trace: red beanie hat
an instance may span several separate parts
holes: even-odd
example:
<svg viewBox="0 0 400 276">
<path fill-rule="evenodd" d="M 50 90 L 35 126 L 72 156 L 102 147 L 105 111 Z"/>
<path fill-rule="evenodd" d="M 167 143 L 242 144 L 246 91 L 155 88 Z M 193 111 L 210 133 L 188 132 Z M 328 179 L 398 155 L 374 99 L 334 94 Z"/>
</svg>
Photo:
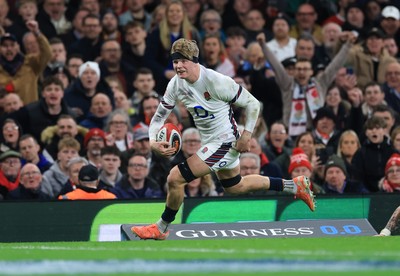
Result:
<svg viewBox="0 0 400 276">
<path fill-rule="evenodd" d="M 88 143 L 93 136 L 100 136 L 104 141 L 105 144 L 106 142 L 106 137 L 105 132 L 98 128 L 93 128 L 87 133 L 86 134 L 84 138 L 84 147 L 86 148 Z"/>
<path fill-rule="evenodd" d="M 390 167 L 395 165 L 400 166 L 400 154 L 394 153 L 394 155 L 393 153 L 387 162 L 385 168 L 385 174 L 387 174 L 387 172 Z"/>
<path fill-rule="evenodd" d="M 303 166 L 308 168 L 311 172 L 312 168 L 311 164 L 307 156 L 301 148 L 297 147 L 298 148 L 294 148 L 292 152 L 292 156 L 290 158 L 290 164 L 288 170 L 289 174 L 293 173 L 292 172 L 295 168 Z"/>
</svg>

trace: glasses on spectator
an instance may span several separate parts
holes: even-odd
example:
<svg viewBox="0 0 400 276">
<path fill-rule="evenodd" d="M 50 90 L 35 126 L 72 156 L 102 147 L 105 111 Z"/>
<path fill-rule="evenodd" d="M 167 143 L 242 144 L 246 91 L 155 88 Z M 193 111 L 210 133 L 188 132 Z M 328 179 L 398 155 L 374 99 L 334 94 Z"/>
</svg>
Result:
<svg viewBox="0 0 400 276">
<path fill-rule="evenodd" d="M 3 131 L 10 131 L 17 130 L 20 128 L 17 126 L 9 126 L 7 127 L 3 127 Z"/>
<path fill-rule="evenodd" d="M 396 174 L 400 173 L 400 169 L 396 169 L 392 168 L 394 169 L 389 169 L 387 172 L 388 176 L 390 174 L 395 174 L 398 173 Z"/>
<path fill-rule="evenodd" d="M 143 169 L 147 168 L 147 165 L 143 164 L 134 163 L 130 163 L 129 162 L 128 167 L 136 169 Z"/>
<path fill-rule="evenodd" d="M 119 125 L 119 126 L 123 125 L 127 125 L 127 122 L 125 121 L 110 121 L 110 124 L 113 125 Z"/>
<path fill-rule="evenodd" d="M 197 144 L 201 142 L 201 140 L 193 139 L 189 139 L 185 140 L 182 142 L 186 143 L 190 144 L 189 143 Z"/>
<path fill-rule="evenodd" d="M 20 162 L 20 160 L 18 159 L 6 159 L 8 160 L 4 160 L 2 163 L 9 165 L 13 165 L 21 163 Z"/>
<path fill-rule="evenodd" d="M 40 174 L 40 172 L 38 171 L 33 171 L 31 172 L 25 172 L 20 175 L 23 176 L 28 176 L 28 177 L 32 176 L 32 177 Z"/>
</svg>

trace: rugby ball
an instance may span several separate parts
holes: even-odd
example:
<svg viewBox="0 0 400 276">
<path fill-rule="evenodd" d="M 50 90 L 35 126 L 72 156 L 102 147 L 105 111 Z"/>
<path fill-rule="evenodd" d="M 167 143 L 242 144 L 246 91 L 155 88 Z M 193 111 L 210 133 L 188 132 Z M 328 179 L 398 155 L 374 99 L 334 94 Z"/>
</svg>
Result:
<svg viewBox="0 0 400 276">
<path fill-rule="evenodd" d="M 181 134 L 180 131 L 177 126 L 171 123 L 167 123 L 163 125 L 158 132 L 156 137 L 156 141 L 159 142 L 163 141 L 164 142 L 168 142 L 170 146 L 176 149 L 175 155 L 181 150 L 182 142 Z"/>
</svg>

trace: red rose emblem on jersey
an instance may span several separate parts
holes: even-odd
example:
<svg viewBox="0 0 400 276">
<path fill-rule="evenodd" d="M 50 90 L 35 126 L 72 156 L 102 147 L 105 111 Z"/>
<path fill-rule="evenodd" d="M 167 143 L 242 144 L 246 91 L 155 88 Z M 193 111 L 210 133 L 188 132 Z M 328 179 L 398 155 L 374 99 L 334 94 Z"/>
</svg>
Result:
<svg viewBox="0 0 400 276">
<path fill-rule="evenodd" d="M 295 110 L 298 111 L 302 110 L 303 108 L 303 104 L 299 102 L 297 102 L 294 107 L 295 107 Z"/>
<path fill-rule="evenodd" d="M 209 92 L 205 91 L 207 92 L 204 92 L 204 97 L 206 101 L 207 99 L 207 101 L 211 99 L 211 94 L 210 96 Z"/>
</svg>

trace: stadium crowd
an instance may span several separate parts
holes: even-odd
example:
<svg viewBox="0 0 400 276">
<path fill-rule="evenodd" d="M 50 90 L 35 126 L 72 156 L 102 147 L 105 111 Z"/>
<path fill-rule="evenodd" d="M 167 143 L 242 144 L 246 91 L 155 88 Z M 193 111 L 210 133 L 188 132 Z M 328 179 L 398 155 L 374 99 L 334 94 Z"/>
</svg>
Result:
<svg viewBox="0 0 400 276">
<path fill-rule="evenodd" d="M 149 142 L 148 126 L 161 100 L 169 80 L 175 75 L 169 54 L 172 43 L 180 38 L 195 39 L 200 49 L 200 63 L 232 78 L 251 92 L 263 104 L 251 143 L 251 151 L 240 156 L 241 175 L 256 174 L 287 178 L 305 175 L 312 179 L 314 194 L 376 193 L 400 193 L 400 54 L 398 48 L 400 41 L 400 2 L 383 0 L 291 1 L 241 0 L 0 0 L 0 200 L 133 199 L 166 197 L 166 179 L 171 168 L 195 153 L 200 148 L 201 139 L 190 115 L 180 104 L 176 105 L 168 120 L 182 130 L 182 150 L 169 160 L 152 153 Z M 185 197 L 225 196 L 215 174 L 194 180 L 185 187 Z M 239 127 L 246 121 L 244 112 L 237 108 L 233 114 Z"/>
</svg>

